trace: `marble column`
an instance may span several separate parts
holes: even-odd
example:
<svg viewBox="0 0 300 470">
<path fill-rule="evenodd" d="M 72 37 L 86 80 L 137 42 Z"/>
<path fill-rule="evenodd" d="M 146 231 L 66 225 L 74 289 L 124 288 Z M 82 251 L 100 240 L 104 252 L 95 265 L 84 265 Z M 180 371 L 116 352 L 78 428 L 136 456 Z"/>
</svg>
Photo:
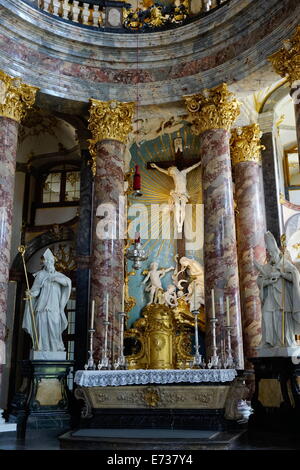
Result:
<svg viewBox="0 0 300 470">
<path fill-rule="evenodd" d="M 279 197 L 278 174 L 276 156 L 276 152 L 273 134 L 273 129 L 274 113 L 273 112 L 266 112 L 259 115 L 259 124 L 262 134 L 260 141 L 264 148 L 262 148 L 262 168 L 264 192 L 266 219 L 266 229 L 274 235 L 278 245 L 280 245 L 280 237 L 281 233 L 279 215 Z"/>
<path fill-rule="evenodd" d="M 200 137 L 203 175 L 204 227 L 204 254 L 205 286 L 206 338 L 206 358 L 210 358 L 212 354 L 212 333 L 211 329 L 212 307 L 211 292 L 214 288 L 217 325 L 217 344 L 219 356 L 224 356 L 226 345 L 226 336 L 225 332 L 226 320 L 226 297 L 229 296 L 230 308 L 230 323 L 232 327 L 232 351 L 237 368 L 242 369 L 244 365 L 239 286 L 234 207 L 230 151 L 230 128 L 239 113 L 238 103 L 228 90 L 225 83 L 210 90 L 206 90 L 201 94 L 185 97 L 187 107 L 192 123 L 192 132 Z"/>
<path fill-rule="evenodd" d="M 88 340 L 88 320 L 90 304 L 90 283 L 91 261 L 92 208 L 93 190 L 93 180 L 90 162 L 90 155 L 88 149 L 82 147 L 81 152 L 82 162 L 80 176 L 80 194 L 79 217 L 76 248 L 77 267 L 76 274 L 76 308 L 75 331 L 75 347 L 74 351 L 75 367 L 76 370 L 83 368 L 87 360 Z"/>
<path fill-rule="evenodd" d="M 101 359 L 104 342 L 104 328 L 103 324 L 106 314 L 106 302 L 108 297 L 108 318 L 110 323 L 109 346 L 109 355 L 112 362 L 116 359 L 119 353 L 119 313 L 122 309 L 122 303 L 124 279 L 124 207 L 118 205 L 124 194 L 124 161 L 125 143 L 132 128 L 131 123 L 134 110 L 134 103 L 121 103 L 113 101 L 103 102 L 92 99 L 91 101 L 89 125 L 93 138 L 90 142 L 90 151 L 93 158 L 93 170 L 94 178 L 92 252 L 91 287 L 91 299 L 95 299 L 95 326 L 94 347 L 96 359 Z M 103 216 L 109 222 L 105 229 Z M 108 211 L 104 212 L 104 203 Z M 105 236 L 103 230 L 108 230 Z"/>
<path fill-rule="evenodd" d="M 300 26 L 298 26 L 293 36 L 289 39 L 284 41 L 283 47 L 269 57 L 269 59 L 272 64 L 274 69 L 280 76 L 288 79 L 291 87 L 291 95 L 294 103 L 297 137 L 299 157 L 300 160 L 300 69 L 299 65 L 300 45 Z"/>
<path fill-rule="evenodd" d="M 18 132 L 19 124 L 26 114 L 26 111 L 34 104 L 37 88 L 21 83 L 20 79 L 13 78 L 0 71 L 0 364 L 5 364 L 5 347 L 6 325 L 7 297 L 9 274 L 10 253 L 14 188 Z"/>
<path fill-rule="evenodd" d="M 231 145 L 231 151 L 235 180 L 235 198 L 237 205 L 237 213 L 236 217 L 238 248 L 239 274 L 240 279 L 243 337 L 244 353 L 245 359 L 258 356 L 256 348 L 259 344 L 261 339 L 261 305 L 259 291 L 257 284 L 257 271 L 252 260 L 256 259 L 260 264 L 264 264 L 266 255 L 264 237 L 266 230 L 264 195 L 261 161 L 261 147 L 260 140 L 261 132 L 257 124 L 232 130 Z M 246 361 L 246 368 L 252 368 L 251 363 Z"/>
</svg>

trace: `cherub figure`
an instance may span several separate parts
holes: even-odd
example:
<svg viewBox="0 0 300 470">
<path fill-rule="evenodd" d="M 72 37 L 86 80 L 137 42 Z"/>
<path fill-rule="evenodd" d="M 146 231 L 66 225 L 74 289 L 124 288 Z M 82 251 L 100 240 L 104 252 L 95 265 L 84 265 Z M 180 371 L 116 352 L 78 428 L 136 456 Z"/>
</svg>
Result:
<svg viewBox="0 0 300 470">
<path fill-rule="evenodd" d="M 164 304 L 172 308 L 177 306 L 178 305 L 177 301 L 176 286 L 172 284 L 169 284 L 166 291 L 164 294 Z"/>
<path fill-rule="evenodd" d="M 157 302 L 157 295 L 160 289 L 163 290 L 161 282 L 161 278 L 163 278 L 168 271 L 174 270 L 174 267 L 158 269 L 158 263 L 154 262 L 150 264 L 150 269 L 143 281 L 143 284 L 146 284 L 149 280 L 148 284 L 145 289 L 146 292 L 150 292 L 150 300 L 148 304 L 155 303 Z"/>
</svg>

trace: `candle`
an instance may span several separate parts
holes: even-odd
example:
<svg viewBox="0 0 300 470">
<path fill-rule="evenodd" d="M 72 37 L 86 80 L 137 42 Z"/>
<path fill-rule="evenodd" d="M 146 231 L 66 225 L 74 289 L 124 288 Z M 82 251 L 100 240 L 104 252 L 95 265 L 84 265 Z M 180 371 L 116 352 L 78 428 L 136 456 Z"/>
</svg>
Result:
<svg viewBox="0 0 300 470">
<path fill-rule="evenodd" d="M 194 281 L 194 310 L 196 310 L 196 281 Z"/>
<path fill-rule="evenodd" d="M 133 190 L 138 190 L 138 192 L 141 188 L 141 177 L 139 171 L 139 166 L 137 165 L 135 165 L 135 172 L 133 180 Z"/>
<path fill-rule="evenodd" d="M 95 304 L 95 300 L 92 300 L 91 316 L 91 324 L 90 328 L 93 329 L 94 324 L 94 320 Z"/>
<path fill-rule="evenodd" d="M 121 312 L 122 312 L 126 311 L 124 310 L 125 306 L 125 284 L 123 284 L 122 297 L 122 303 Z"/>
<path fill-rule="evenodd" d="M 106 299 L 106 308 L 105 317 L 105 321 L 108 321 L 108 313 L 109 315 L 108 308 L 108 294 L 107 292 Z"/>
<path fill-rule="evenodd" d="M 212 306 L 212 317 L 214 320 L 215 316 L 215 302 L 214 293 L 214 289 L 211 290 Z"/>
<path fill-rule="evenodd" d="M 229 296 L 227 296 L 226 299 L 226 304 L 227 320 L 227 325 L 229 328 L 230 324 L 230 311 Z"/>
</svg>

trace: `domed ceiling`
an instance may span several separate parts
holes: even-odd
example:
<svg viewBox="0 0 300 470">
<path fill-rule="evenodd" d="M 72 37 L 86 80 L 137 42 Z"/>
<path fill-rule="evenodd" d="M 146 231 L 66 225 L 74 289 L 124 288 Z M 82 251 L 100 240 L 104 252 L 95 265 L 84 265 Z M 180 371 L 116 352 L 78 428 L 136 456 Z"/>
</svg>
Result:
<svg viewBox="0 0 300 470">
<path fill-rule="evenodd" d="M 56 11 L 61 17 L 45 12 L 35 4 L 38 0 L 0 0 L 0 69 L 13 76 L 20 76 L 26 83 L 40 87 L 38 103 L 51 100 L 57 111 L 65 112 L 65 105 L 86 108 L 90 97 L 105 101 L 112 99 L 138 102 L 140 106 L 159 105 L 180 102 L 183 96 L 199 92 L 206 88 L 210 88 L 226 81 L 234 93 L 246 95 L 272 85 L 278 78 L 267 58 L 280 48 L 284 39 L 292 36 L 300 18 L 300 0 L 233 0 L 217 3 L 212 0 L 176 0 L 182 7 L 188 1 L 189 9 L 198 4 L 210 6 L 210 11 L 184 24 L 165 30 L 153 31 L 148 34 L 121 33 L 117 31 L 102 31 L 100 27 L 89 26 L 68 20 L 72 1 L 63 3 L 69 7 L 67 12 Z M 103 2 L 95 0 L 95 7 L 105 3 L 106 9 L 123 8 L 126 2 L 107 0 Z M 161 7 L 178 5 L 170 0 L 162 0 Z M 72 8 L 80 3 L 73 0 Z M 50 0 L 43 0 L 44 8 L 46 3 L 50 4 Z M 144 8 L 151 8 L 145 2 Z M 58 6 L 63 2 L 55 1 Z"/>
</svg>

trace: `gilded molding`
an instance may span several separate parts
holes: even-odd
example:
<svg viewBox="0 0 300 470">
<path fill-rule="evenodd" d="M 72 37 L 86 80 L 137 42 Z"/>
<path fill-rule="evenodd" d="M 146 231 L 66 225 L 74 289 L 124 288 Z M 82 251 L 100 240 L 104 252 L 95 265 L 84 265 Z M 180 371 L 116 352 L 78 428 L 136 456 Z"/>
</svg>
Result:
<svg viewBox="0 0 300 470">
<path fill-rule="evenodd" d="M 89 120 L 88 128 L 92 134 L 92 139 L 88 139 L 89 145 L 89 150 L 93 160 L 92 167 L 94 177 L 96 173 L 96 144 L 106 139 L 116 140 L 126 144 L 128 135 L 132 130 L 132 119 L 135 107 L 135 102 L 120 102 L 113 100 L 107 102 L 103 102 L 95 99 L 90 99 Z"/>
<path fill-rule="evenodd" d="M 266 148 L 260 144 L 260 138 L 262 134 L 258 124 L 255 123 L 247 126 L 236 128 L 232 130 L 230 143 L 231 149 L 231 154 L 233 166 L 243 162 L 255 162 L 261 165 L 261 150 L 264 150 Z"/>
<path fill-rule="evenodd" d="M 300 80 L 300 26 L 298 26 L 294 35 L 290 39 L 283 41 L 283 47 L 275 53 L 271 55 L 268 59 L 272 64 L 275 71 L 277 73 L 282 77 L 287 77 L 291 86 L 295 81 Z"/>
<path fill-rule="evenodd" d="M 0 69 L 0 116 L 12 119 L 20 123 L 22 119 L 26 116 L 27 111 L 34 105 L 36 94 L 39 88 L 24 84 L 20 79 L 11 77 L 2 71 Z"/>
<path fill-rule="evenodd" d="M 206 89 L 200 94 L 196 94 L 188 96 L 184 96 L 186 106 L 192 120 L 192 132 L 196 135 L 201 135 L 204 131 L 214 129 L 225 129 L 229 131 L 233 122 L 234 122 L 240 112 L 238 100 L 236 98 L 232 98 L 233 94 L 229 92 L 226 82 L 211 89 Z"/>
</svg>

